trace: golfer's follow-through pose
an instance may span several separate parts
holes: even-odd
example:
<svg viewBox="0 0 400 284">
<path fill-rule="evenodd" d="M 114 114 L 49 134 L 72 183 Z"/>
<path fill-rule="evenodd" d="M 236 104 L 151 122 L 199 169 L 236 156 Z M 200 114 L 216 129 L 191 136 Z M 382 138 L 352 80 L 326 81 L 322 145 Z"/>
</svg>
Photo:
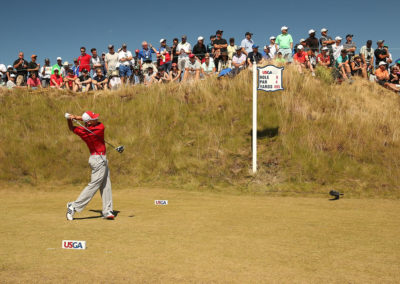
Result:
<svg viewBox="0 0 400 284">
<path fill-rule="evenodd" d="M 112 197 L 110 175 L 107 158 L 106 157 L 106 148 L 104 138 L 104 132 L 105 128 L 103 124 L 98 121 L 99 115 L 87 110 L 81 117 L 66 113 L 65 116 L 67 119 L 69 129 L 79 136 L 88 146 L 90 153 L 89 164 L 92 170 L 90 183 L 87 185 L 76 200 L 67 204 L 67 220 L 73 220 L 75 212 L 81 212 L 94 196 L 98 189 L 100 189 L 103 205 L 102 213 L 104 218 L 114 220 Z M 73 125 L 73 120 L 82 120 L 85 124 L 86 127 L 77 127 Z"/>
</svg>

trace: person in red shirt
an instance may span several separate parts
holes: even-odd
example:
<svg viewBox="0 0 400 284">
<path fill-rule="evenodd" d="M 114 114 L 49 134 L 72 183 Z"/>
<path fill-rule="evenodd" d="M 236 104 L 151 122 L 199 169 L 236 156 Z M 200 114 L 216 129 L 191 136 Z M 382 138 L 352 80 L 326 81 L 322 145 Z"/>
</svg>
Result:
<svg viewBox="0 0 400 284">
<path fill-rule="evenodd" d="M 67 90 L 70 90 L 74 92 L 77 92 L 78 88 L 78 85 L 76 81 L 77 80 L 77 76 L 75 75 L 73 70 L 71 68 L 69 71 L 68 69 L 68 74 L 64 79 L 65 85 Z"/>
<path fill-rule="evenodd" d="M 89 74 L 91 69 L 90 63 L 92 57 L 88 54 L 86 54 L 86 49 L 85 47 L 81 47 L 80 49 L 81 53 L 81 56 L 78 57 L 79 69 L 80 73 L 84 69 L 88 70 Z"/>
<path fill-rule="evenodd" d="M 321 53 L 317 56 L 317 62 L 318 64 L 329 68 L 331 64 L 330 59 L 330 55 L 329 57 L 328 50 L 330 50 L 326 47 L 324 47 L 321 49 Z"/>
<path fill-rule="evenodd" d="M 50 78 L 50 87 L 54 88 L 61 89 L 65 86 L 64 85 L 63 79 L 61 75 L 59 75 L 59 71 L 58 69 L 54 69 L 54 73 Z"/>
<path fill-rule="evenodd" d="M 99 115 L 87 110 L 82 116 L 78 116 L 66 113 L 65 116 L 67 120 L 69 129 L 83 140 L 88 147 L 90 153 L 89 164 L 92 170 L 90 183 L 86 186 L 76 201 L 67 203 L 67 212 L 66 216 L 68 220 L 73 221 L 75 212 L 81 212 L 94 196 L 99 188 L 102 199 L 103 207 L 102 214 L 105 219 L 113 220 L 114 218 L 112 196 L 111 188 L 110 173 L 106 156 L 106 147 L 104 139 L 104 134 L 105 128 L 103 124 L 98 121 Z M 78 127 L 74 126 L 72 120 L 80 120 L 84 122 L 87 130 L 83 127 Z"/>
<path fill-rule="evenodd" d="M 37 76 L 35 72 L 32 72 L 31 77 L 28 78 L 27 84 L 29 88 L 34 89 L 41 88 L 41 84 L 40 80 Z"/>
<path fill-rule="evenodd" d="M 311 64 L 310 63 L 307 53 L 303 51 L 304 47 L 302 45 L 298 45 L 297 50 L 297 51 L 293 57 L 294 62 L 298 67 L 299 73 L 303 73 L 302 69 L 303 70 L 305 68 L 309 68 L 312 73 L 313 76 L 315 76 L 313 68 Z"/>
</svg>

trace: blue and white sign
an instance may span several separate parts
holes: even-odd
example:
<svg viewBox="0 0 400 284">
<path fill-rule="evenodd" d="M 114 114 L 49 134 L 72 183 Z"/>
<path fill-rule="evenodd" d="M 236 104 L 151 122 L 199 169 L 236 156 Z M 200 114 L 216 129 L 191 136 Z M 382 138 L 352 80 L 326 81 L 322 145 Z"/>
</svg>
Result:
<svg viewBox="0 0 400 284">
<path fill-rule="evenodd" d="M 261 67 L 257 67 L 258 75 L 258 83 L 257 90 L 260 90 L 268 92 L 272 92 L 276 91 L 283 90 L 282 80 L 282 76 L 284 68 L 283 67 L 279 67 L 272 65 L 266 65 L 268 66 Z"/>
</svg>

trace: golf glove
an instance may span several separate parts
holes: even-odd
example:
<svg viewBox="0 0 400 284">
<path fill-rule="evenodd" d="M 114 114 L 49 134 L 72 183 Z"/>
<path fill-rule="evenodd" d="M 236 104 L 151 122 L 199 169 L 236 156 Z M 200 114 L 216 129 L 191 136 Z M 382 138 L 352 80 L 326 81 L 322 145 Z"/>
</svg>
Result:
<svg viewBox="0 0 400 284">
<path fill-rule="evenodd" d="M 69 119 L 70 115 L 69 113 L 65 113 L 65 118 L 68 119 Z"/>
</svg>

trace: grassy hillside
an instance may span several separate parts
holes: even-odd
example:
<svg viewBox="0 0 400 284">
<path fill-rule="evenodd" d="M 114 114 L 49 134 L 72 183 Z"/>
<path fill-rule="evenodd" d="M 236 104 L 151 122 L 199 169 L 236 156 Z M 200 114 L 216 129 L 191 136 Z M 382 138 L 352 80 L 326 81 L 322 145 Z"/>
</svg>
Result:
<svg viewBox="0 0 400 284">
<path fill-rule="evenodd" d="M 230 190 L 234 187 L 246 192 L 282 191 L 321 192 L 334 188 L 353 195 L 399 197 L 400 163 L 400 102 L 398 97 L 376 85 L 360 80 L 351 85 L 331 85 L 322 72 L 319 78 L 299 74 L 287 67 L 284 73 L 284 91 L 271 94 L 259 93 L 258 113 L 259 149 L 259 174 L 251 176 L 251 73 L 245 72 L 234 79 L 220 80 L 212 79 L 195 84 L 176 84 L 129 88 L 120 91 L 83 95 L 76 95 L 53 91 L 36 92 L 18 91 L 0 93 L 1 108 L 0 117 L 0 183 L 26 183 L 38 186 L 45 184 L 62 185 L 71 183 L 81 185 L 88 181 L 88 149 L 78 137 L 69 132 L 63 114 L 67 112 L 79 114 L 86 110 L 98 111 L 107 128 L 106 137 L 111 143 L 125 145 L 127 150 L 121 155 L 109 149 L 109 156 L 113 185 L 136 186 L 166 186 L 205 190 Z"/>
</svg>

